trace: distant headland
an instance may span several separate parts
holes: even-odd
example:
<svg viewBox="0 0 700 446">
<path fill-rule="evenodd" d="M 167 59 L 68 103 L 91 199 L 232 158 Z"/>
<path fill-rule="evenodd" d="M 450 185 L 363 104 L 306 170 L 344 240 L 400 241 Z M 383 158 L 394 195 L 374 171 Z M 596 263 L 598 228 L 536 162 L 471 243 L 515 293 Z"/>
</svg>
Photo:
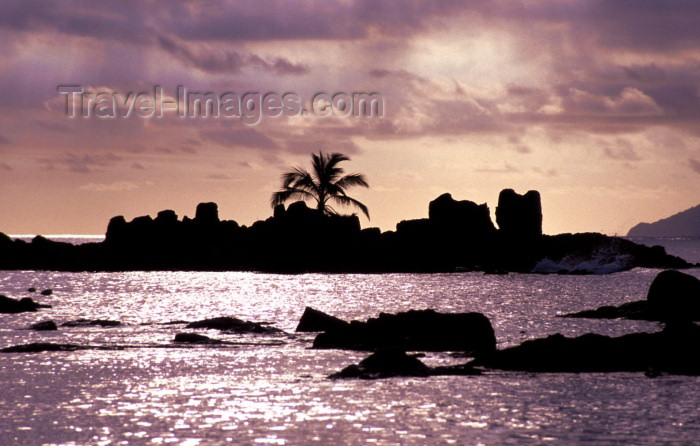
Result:
<svg viewBox="0 0 700 446">
<path fill-rule="evenodd" d="M 309 207 L 302 201 L 275 206 L 273 215 L 248 227 L 231 220 L 219 220 L 217 203 L 199 203 L 194 218 L 179 219 L 173 210 L 162 210 L 156 217 L 142 216 L 127 222 L 123 216 L 112 217 L 103 242 L 78 245 L 52 241 L 38 235 L 29 242 L 13 239 L 0 232 L 0 270 L 26 269 L 72 271 L 183 270 L 206 270 L 257 271 L 291 273 L 310 272 L 360 272 L 364 273 L 484 271 L 490 273 L 520 272 L 585 274 L 614 272 L 639 267 L 664 268 L 684 268 L 694 266 L 680 258 L 669 255 L 661 246 L 648 247 L 621 238 L 595 233 L 544 235 L 542 231 L 542 211 L 539 191 L 530 191 L 522 195 L 509 188 L 501 191 L 495 213 L 496 226 L 492 221 L 488 205 L 465 200 L 457 201 L 447 192 L 428 203 L 428 218 L 400 221 L 394 231 L 381 232 L 379 228 L 361 229 L 358 217 L 329 214 Z"/>
<path fill-rule="evenodd" d="M 629 237 L 700 237 L 700 203 L 699 205 L 652 223 L 640 223 L 631 228 L 627 235 Z"/>
</svg>

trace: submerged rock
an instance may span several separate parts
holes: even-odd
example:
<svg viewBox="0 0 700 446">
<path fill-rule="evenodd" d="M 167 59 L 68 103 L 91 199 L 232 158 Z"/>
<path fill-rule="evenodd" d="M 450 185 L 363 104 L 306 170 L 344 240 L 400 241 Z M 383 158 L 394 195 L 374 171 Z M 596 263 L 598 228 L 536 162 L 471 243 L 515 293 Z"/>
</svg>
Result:
<svg viewBox="0 0 700 446">
<path fill-rule="evenodd" d="M 682 324 L 669 324 L 663 331 L 655 333 L 635 333 L 617 337 L 612 337 L 596 334 L 586 334 L 572 339 L 559 334 L 524 342 L 520 345 L 482 355 L 469 364 L 496 369 L 536 372 L 597 372 L 646 371 L 651 370 L 677 374 L 700 375 L 700 358 L 697 354 L 700 349 L 700 327 L 690 323 Z"/>
<path fill-rule="evenodd" d="M 330 379 L 349 378 L 374 379 L 400 376 L 409 377 L 425 377 L 429 376 L 430 368 L 414 356 L 409 356 L 403 350 L 389 348 L 379 350 L 363 360 L 358 365 L 351 365 L 336 373 L 329 376 Z"/>
<path fill-rule="evenodd" d="M 351 365 L 336 373 L 330 375 L 328 379 L 345 379 L 349 378 L 368 379 L 376 379 L 394 377 L 422 377 L 442 375 L 479 375 L 480 371 L 467 364 L 452 366 L 444 366 L 432 368 L 426 365 L 414 355 L 408 355 L 401 349 L 387 348 L 389 349 L 381 349 L 367 357 L 358 364 Z"/>
<path fill-rule="evenodd" d="M 429 310 L 416 310 L 395 314 L 381 313 L 378 318 L 371 318 L 366 322 L 353 321 L 346 326 L 328 330 L 315 337 L 313 348 L 334 348 L 358 350 L 374 350 L 382 348 L 396 348 L 404 350 L 425 351 L 450 351 L 483 352 L 495 349 L 496 340 L 490 321 L 482 313 L 441 313 Z"/>
<path fill-rule="evenodd" d="M 5 353 L 37 353 L 49 351 L 75 351 L 88 349 L 88 347 L 72 344 L 41 343 L 32 343 L 28 344 L 18 345 L 0 349 L 0 352 Z"/>
<path fill-rule="evenodd" d="M 176 333 L 175 337 L 173 342 L 178 343 L 183 343 L 206 344 L 221 344 L 223 341 L 218 340 L 202 335 L 194 333 Z"/>
<path fill-rule="evenodd" d="M 39 331 L 54 331 L 58 329 L 58 328 L 55 322 L 51 320 L 46 320 L 48 321 L 44 321 L 38 322 L 29 326 L 28 328 L 32 330 Z"/>
<path fill-rule="evenodd" d="M 300 332 L 319 332 L 336 329 L 345 329 L 349 324 L 345 321 L 310 307 L 306 307 L 297 327 L 295 331 Z"/>
<path fill-rule="evenodd" d="M 0 294 L 0 313 L 10 313 L 33 312 L 40 308 L 51 308 L 51 306 L 38 303 L 28 297 L 17 300 Z"/>
<path fill-rule="evenodd" d="M 231 317 L 218 317 L 189 323 L 186 327 L 195 329 L 199 328 L 210 329 L 216 329 L 224 331 L 230 331 L 238 333 L 248 333 L 265 334 L 282 333 L 282 331 L 274 327 L 267 326 L 266 324 L 246 321 Z"/>
<path fill-rule="evenodd" d="M 88 327 L 92 326 L 109 327 L 113 327 L 122 325 L 120 321 L 107 320 L 99 319 L 77 319 L 79 320 L 68 321 L 61 324 L 61 326 L 66 327 Z"/>
<path fill-rule="evenodd" d="M 44 289 L 46 290 L 42 290 L 40 294 L 44 296 L 49 296 L 53 294 L 53 290 L 51 289 Z"/>
</svg>

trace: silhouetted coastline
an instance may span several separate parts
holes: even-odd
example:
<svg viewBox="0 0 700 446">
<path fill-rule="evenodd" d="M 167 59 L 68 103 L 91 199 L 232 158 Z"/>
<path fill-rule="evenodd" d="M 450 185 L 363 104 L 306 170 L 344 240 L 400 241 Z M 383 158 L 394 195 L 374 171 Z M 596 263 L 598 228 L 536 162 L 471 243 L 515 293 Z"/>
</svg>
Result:
<svg viewBox="0 0 700 446">
<path fill-rule="evenodd" d="M 693 266 L 682 259 L 667 254 L 662 246 L 647 247 L 621 238 L 595 233 L 544 235 L 542 231 L 542 213 L 539 193 L 533 190 L 521 195 L 508 188 L 501 192 L 495 213 L 497 228 L 491 219 L 489 207 L 466 200 L 458 201 L 445 193 L 429 203 L 429 218 L 400 221 L 394 231 L 381 232 L 378 228 L 361 229 L 358 216 L 327 215 L 300 202 L 275 206 L 273 216 L 246 227 L 232 221 L 219 220 L 217 203 L 199 203 L 194 218 L 179 219 L 173 210 L 160 211 L 156 217 L 142 216 L 127 222 L 122 215 L 110 219 L 104 242 L 78 245 L 53 241 L 37 235 L 31 242 L 13 240 L 0 232 L 0 269 L 10 270 L 107 271 L 151 270 L 252 271 L 290 273 L 315 272 L 359 272 L 363 273 L 484 271 L 491 273 L 526 272 L 582 274 L 619 271 L 636 267 L 667 268 L 685 268 Z"/>
</svg>

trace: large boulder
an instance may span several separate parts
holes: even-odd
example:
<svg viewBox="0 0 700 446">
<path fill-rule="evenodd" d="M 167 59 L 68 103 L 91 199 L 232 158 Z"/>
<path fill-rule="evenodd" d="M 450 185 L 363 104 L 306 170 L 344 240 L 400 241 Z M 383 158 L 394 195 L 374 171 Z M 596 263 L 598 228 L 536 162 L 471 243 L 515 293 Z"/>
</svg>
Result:
<svg viewBox="0 0 700 446">
<path fill-rule="evenodd" d="M 526 239 L 539 238 L 542 234 L 542 213 L 541 200 L 539 192 L 533 190 L 529 191 L 524 195 L 520 195 L 511 189 L 505 189 L 500 192 L 499 196 L 498 205 L 496 209 L 496 221 L 502 234 L 513 238 Z"/>
<path fill-rule="evenodd" d="M 674 270 L 666 270 L 658 274 L 650 286 L 647 296 L 647 301 L 649 305 L 649 311 L 658 315 L 659 320 L 700 320 L 700 280 L 693 276 Z"/>
<path fill-rule="evenodd" d="M 414 356 L 409 356 L 402 350 L 390 348 L 380 350 L 376 352 L 364 359 L 357 365 L 353 364 L 336 373 L 329 376 L 330 379 L 349 378 L 372 379 L 395 377 L 401 376 L 406 377 L 427 377 L 430 373 L 430 368 Z"/>
<path fill-rule="evenodd" d="M 199 203 L 196 208 L 195 221 L 202 224 L 214 224 L 219 223 L 218 208 L 217 204 L 213 202 L 209 202 L 205 203 Z"/>
<path fill-rule="evenodd" d="M 302 316 L 297 326 L 295 331 L 300 332 L 319 332 L 336 329 L 345 329 L 349 324 L 345 321 L 310 307 L 306 307 Z"/>
<path fill-rule="evenodd" d="M 471 236 L 477 236 L 495 233 L 495 228 L 491 220 L 488 206 L 484 203 L 479 205 L 471 201 L 465 200 L 458 201 L 453 199 L 450 193 L 444 193 L 429 203 L 429 220 L 432 226 L 436 229 L 441 229 L 451 231 L 458 231 Z"/>
<path fill-rule="evenodd" d="M 365 322 L 353 321 L 346 327 L 333 328 L 317 336 L 313 344 L 314 348 L 333 348 L 370 351 L 382 348 L 393 348 L 416 351 L 448 351 L 483 352 L 495 349 L 496 340 L 490 321 L 482 313 L 440 313 L 429 309 L 427 310 L 416 310 L 395 314 L 381 313 L 378 318 L 371 318 Z"/>
</svg>

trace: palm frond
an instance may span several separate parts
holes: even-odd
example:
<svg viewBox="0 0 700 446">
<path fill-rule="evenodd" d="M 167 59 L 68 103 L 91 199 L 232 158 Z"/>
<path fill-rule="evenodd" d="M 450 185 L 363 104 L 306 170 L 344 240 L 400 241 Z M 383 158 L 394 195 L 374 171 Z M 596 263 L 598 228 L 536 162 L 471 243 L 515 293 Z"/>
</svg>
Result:
<svg viewBox="0 0 700 446">
<path fill-rule="evenodd" d="M 344 190 L 352 186 L 361 186 L 369 189 L 369 184 L 368 184 L 364 175 L 362 174 L 353 173 L 345 176 L 336 181 L 334 185 L 343 190 Z"/>
<path fill-rule="evenodd" d="M 352 206 L 356 207 L 362 211 L 369 220 L 370 218 L 369 214 L 368 209 L 364 204 L 353 198 L 349 197 L 345 195 L 337 195 L 330 198 L 345 206 Z"/>
<path fill-rule="evenodd" d="M 295 198 L 299 198 L 303 200 L 310 198 L 317 198 L 312 194 L 305 190 L 290 187 L 283 190 L 273 193 L 271 200 L 271 205 L 274 209 L 274 207 L 280 204 L 284 204 L 287 200 Z"/>
</svg>

